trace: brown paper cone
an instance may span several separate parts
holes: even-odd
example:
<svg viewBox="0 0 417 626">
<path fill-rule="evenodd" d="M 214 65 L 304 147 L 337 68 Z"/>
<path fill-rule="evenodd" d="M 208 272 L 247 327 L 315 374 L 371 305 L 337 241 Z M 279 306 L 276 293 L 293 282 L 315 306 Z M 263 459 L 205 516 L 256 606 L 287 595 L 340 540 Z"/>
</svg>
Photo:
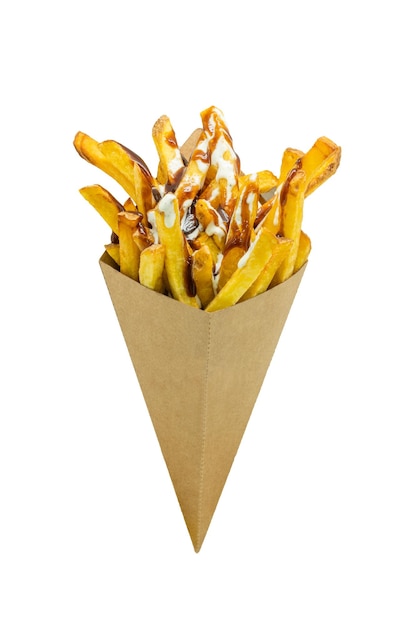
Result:
<svg viewBox="0 0 417 626">
<path fill-rule="evenodd" d="M 99 261 L 153 424 L 195 551 L 200 550 L 284 325 L 303 274 L 304 268 L 286 282 L 259 296 L 213 314 L 199 310 L 152 291 L 120 273 L 106 252 Z"/>
</svg>

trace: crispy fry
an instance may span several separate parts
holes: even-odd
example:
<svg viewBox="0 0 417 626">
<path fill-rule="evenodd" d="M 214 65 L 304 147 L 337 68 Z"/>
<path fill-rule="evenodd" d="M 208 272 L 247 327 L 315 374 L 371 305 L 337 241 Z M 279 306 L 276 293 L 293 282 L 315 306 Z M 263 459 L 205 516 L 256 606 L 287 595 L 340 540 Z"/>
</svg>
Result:
<svg viewBox="0 0 417 626">
<path fill-rule="evenodd" d="M 243 295 L 239 301 L 243 301 L 265 292 L 269 287 L 273 278 L 284 259 L 288 254 L 293 243 L 291 240 L 281 237 L 277 237 L 277 246 L 275 246 L 273 253 L 268 263 L 262 268 L 261 272 L 257 278 Z"/>
<path fill-rule="evenodd" d="M 341 148 L 329 139 L 325 137 L 320 137 L 313 146 L 301 159 L 301 166 L 304 170 L 308 178 L 308 186 L 306 192 L 306 197 L 312 193 L 335 173 L 339 166 L 341 158 Z"/>
<path fill-rule="evenodd" d="M 134 243 L 133 234 L 137 227 L 140 221 L 140 215 L 135 212 L 123 211 L 118 214 L 119 224 L 119 238 L 120 260 L 120 269 L 121 273 L 128 276 L 134 280 L 139 281 L 139 264 L 140 252 L 138 246 Z"/>
<path fill-rule="evenodd" d="M 203 123 L 203 127 L 206 132 L 209 139 L 210 161 L 210 166 L 206 176 L 207 182 L 216 181 L 210 189 L 210 193 L 203 193 L 201 197 L 208 200 L 213 204 L 214 196 L 213 198 L 214 190 L 217 190 L 218 196 L 218 205 L 231 217 L 237 201 L 238 193 L 238 178 L 240 174 L 240 160 L 233 147 L 232 140 L 224 119 L 223 113 L 215 107 L 211 107 L 201 112 L 201 118 Z"/>
<path fill-rule="evenodd" d="M 111 243 L 104 246 L 106 251 L 116 264 L 120 266 L 120 248 L 119 244 L 113 243 Z"/>
<path fill-rule="evenodd" d="M 192 275 L 196 288 L 197 296 L 199 299 L 203 308 L 205 308 L 211 301 L 214 297 L 213 276 L 214 263 L 210 249 L 207 245 L 204 245 L 200 248 L 195 250 L 192 255 Z"/>
<path fill-rule="evenodd" d="M 292 148 L 285 149 L 282 157 L 280 173 L 279 178 L 279 184 L 283 184 L 291 170 L 295 167 L 297 167 L 297 160 L 298 162 L 305 153 L 300 150 Z"/>
<path fill-rule="evenodd" d="M 233 274 L 224 286 L 206 308 L 205 310 L 209 312 L 213 312 L 236 304 L 253 283 L 258 277 L 273 255 L 275 247 L 278 246 L 277 238 L 267 229 L 261 228 L 246 253 L 240 260 L 237 268 Z"/>
<path fill-rule="evenodd" d="M 191 275 L 191 252 L 186 241 L 181 229 L 178 200 L 174 194 L 169 191 L 160 201 L 155 209 L 156 224 L 160 242 L 165 246 L 165 266 L 168 283 L 169 288 L 174 298 L 182 302 L 198 308 L 199 306 L 194 291 L 195 291 Z"/>
<path fill-rule="evenodd" d="M 303 214 L 304 199 L 307 182 L 306 173 L 302 170 L 293 169 L 290 173 L 283 185 L 280 196 L 281 210 L 280 230 L 279 234 L 284 237 L 293 241 L 293 244 L 288 255 L 280 265 L 272 282 L 271 286 L 284 281 L 292 275 L 297 257 Z"/>
<path fill-rule="evenodd" d="M 294 274 L 304 265 L 308 258 L 311 251 L 311 241 L 308 235 L 302 231 L 301 231 L 300 235 L 298 251 L 296 260 L 294 266 Z"/>
<path fill-rule="evenodd" d="M 109 140 L 99 143 L 85 133 L 79 132 L 75 135 L 74 146 L 81 157 L 97 167 L 117 181 L 134 201 L 138 205 L 133 171 L 135 162 L 140 168 L 151 189 L 153 185 L 153 178 L 145 162 L 136 154 L 121 144 L 113 140 Z"/>
<path fill-rule="evenodd" d="M 157 180 L 160 185 L 169 185 L 171 189 L 176 187 L 181 177 L 185 167 L 170 120 L 167 115 L 162 115 L 155 123 L 152 130 L 152 135 L 159 157 L 159 163 L 158 167 Z"/>
<path fill-rule="evenodd" d="M 271 199 L 263 205 L 262 209 L 258 213 L 256 220 L 255 219 L 256 228 L 259 228 L 260 226 L 268 228 L 275 235 L 279 232 L 281 213 L 281 204 L 280 200 L 282 185 L 279 185 L 276 189 Z"/>
<path fill-rule="evenodd" d="M 252 176 L 241 189 L 238 198 L 236 205 L 228 226 L 228 231 L 223 251 L 223 257 L 220 269 L 218 283 L 218 288 L 220 291 L 236 269 L 240 258 L 245 254 L 251 242 L 251 236 L 254 222 L 258 206 L 258 199 L 259 197 L 256 177 Z"/>
<path fill-rule="evenodd" d="M 198 199 L 195 205 L 195 215 L 205 233 L 210 237 L 212 237 L 218 249 L 223 250 L 226 238 L 227 230 L 227 223 L 225 223 L 218 211 L 212 207 L 208 201 L 203 199 Z"/>
<path fill-rule="evenodd" d="M 213 237 L 208 236 L 206 232 L 201 232 L 198 237 L 189 242 L 191 249 L 195 250 L 199 249 L 204 246 L 207 246 L 210 251 L 212 258 L 214 263 L 216 263 L 221 252 L 215 242 Z"/>
<path fill-rule="evenodd" d="M 133 234 L 133 240 L 136 245 L 141 253 L 150 246 L 155 243 L 155 241 L 152 230 L 148 227 L 144 226 L 142 222 L 139 222 L 137 227 Z"/>
<path fill-rule="evenodd" d="M 275 188 L 279 184 L 279 180 L 271 171 L 267 170 L 263 170 L 256 173 L 256 179 L 258 186 L 259 192 L 261 195 L 269 192 Z M 238 180 L 240 189 L 249 179 L 252 175 L 251 174 L 247 175 L 240 175 Z"/>
<path fill-rule="evenodd" d="M 113 232 L 118 233 L 118 214 L 123 211 L 123 207 L 112 194 L 99 185 L 92 185 L 80 189 L 81 194 L 97 211 L 110 227 Z"/>
<path fill-rule="evenodd" d="M 134 212 L 138 213 L 136 205 L 130 197 L 128 198 L 127 198 L 123 205 L 123 209 L 126 211 L 130 212 Z"/>
<path fill-rule="evenodd" d="M 181 218 L 183 217 L 204 185 L 206 175 L 209 167 L 208 138 L 206 132 L 202 131 L 198 142 L 191 155 L 176 189 L 175 194 L 178 199 Z"/>
<path fill-rule="evenodd" d="M 163 293 L 165 290 L 165 286 L 163 274 L 164 273 L 165 249 L 162 244 L 153 244 L 143 250 L 140 256 L 139 273 L 139 282 L 143 285 L 158 292 Z"/>
<path fill-rule="evenodd" d="M 135 191 L 135 197 L 137 209 L 144 216 L 146 225 L 147 223 L 147 214 L 154 207 L 155 203 L 151 186 L 141 167 L 139 166 L 137 162 L 133 162 L 133 180 Z"/>
<path fill-rule="evenodd" d="M 123 273 L 182 302 L 211 311 L 251 298 L 286 280 L 304 265 L 310 254 L 311 240 L 301 229 L 305 199 L 335 173 L 341 160 L 341 148 L 325 136 L 320 137 L 307 152 L 287 147 L 282 156 L 279 176 L 267 169 L 244 175 L 240 169 L 240 161 L 221 110 L 212 106 L 201 112 L 202 128 L 196 129 L 180 149 L 169 118 L 164 114 L 153 124 L 152 135 L 159 158 L 157 174 L 155 179 L 146 164 L 138 155 L 116 141 L 107 140 L 100 143 L 82 132 L 75 134 L 74 145 L 80 156 L 109 175 L 120 184 L 129 196 L 123 205 L 99 184 L 85 187 L 79 191 L 96 209 L 112 230 L 111 243 L 104 247 Z"/>
</svg>

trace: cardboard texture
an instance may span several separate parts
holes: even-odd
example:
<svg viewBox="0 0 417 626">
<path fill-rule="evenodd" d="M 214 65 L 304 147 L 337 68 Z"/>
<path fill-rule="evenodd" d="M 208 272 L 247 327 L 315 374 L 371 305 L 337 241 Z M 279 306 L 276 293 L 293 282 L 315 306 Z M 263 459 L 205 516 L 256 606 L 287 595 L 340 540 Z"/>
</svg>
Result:
<svg viewBox="0 0 417 626">
<path fill-rule="evenodd" d="M 104 253 L 99 261 L 121 328 L 195 551 L 200 550 L 225 483 L 304 272 L 305 266 L 286 282 L 257 297 L 220 311 L 207 313 L 150 290 L 120 273 L 108 254 Z"/>
</svg>

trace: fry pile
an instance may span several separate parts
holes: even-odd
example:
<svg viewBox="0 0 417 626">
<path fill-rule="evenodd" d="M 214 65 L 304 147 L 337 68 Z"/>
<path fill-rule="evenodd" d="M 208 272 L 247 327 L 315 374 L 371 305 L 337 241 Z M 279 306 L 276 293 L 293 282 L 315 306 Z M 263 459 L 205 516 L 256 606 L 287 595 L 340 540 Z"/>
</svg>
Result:
<svg viewBox="0 0 417 626">
<path fill-rule="evenodd" d="M 167 295 L 189 305 L 211 312 L 219 310 L 258 295 L 286 280 L 302 267 L 310 254 L 311 240 L 302 230 L 304 200 L 338 169 L 342 149 L 326 137 L 320 137 L 307 152 L 289 148 L 283 152 L 279 176 L 267 170 L 245 175 L 241 170 L 240 162 L 222 112 L 213 106 L 201 112 L 202 128 L 194 132 L 187 143 L 191 148 L 186 158 L 179 146 L 169 118 L 165 114 L 155 122 L 152 133 L 159 160 L 156 176 L 152 175 L 144 160 L 129 149 L 114 140 L 98 142 L 83 132 L 76 133 L 74 145 L 80 156 L 103 171 L 120 184 L 128 197 L 122 205 L 109 191 L 97 184 L 80 189 L 81 194 L 99 213 L 111 229 L 111 242 L 104 247 L 123 273 L 146 287 Z"/>
</svg>

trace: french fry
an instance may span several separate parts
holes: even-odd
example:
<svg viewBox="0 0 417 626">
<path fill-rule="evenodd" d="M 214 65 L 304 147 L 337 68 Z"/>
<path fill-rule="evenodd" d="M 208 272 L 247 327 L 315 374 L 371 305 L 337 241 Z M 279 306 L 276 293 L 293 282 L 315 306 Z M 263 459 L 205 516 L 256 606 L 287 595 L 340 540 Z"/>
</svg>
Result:
<svg viewBox="0 0 417 626">
<path fill-rule="evenodd" d="M 269 262 L 263 267 L 261 272 L 257 278 L 243 295 L 239 301 L 247 300 L 263 293 L 268 289 L 280 265 L 288 254 L 293 244 L 291 240 L 281 237 L 277 237 L 277 246 L 275 246 L 272 256 Z"/>
<path fill-rule="evenodd" d="M 133 233 L 133 240 L 136 245 L 141 253 L 147 248 L 155 243 L 155 240 L 151 229 L 147 227 L 140 221 L 137 226 L 136 230 Z"/>
<path fill-rule="evenodd" d="M 260 226 L 268 228 L 273 234 L 277 234 L 280 228 L 281 208 L 281 204 L 280 200 L 282 185 L 279 185 L 276 189 L 271 199 L 263 205 L 263 211 L 259 212 L 255 221 L 256 228 L 259 228 Z"/>
<path fill-rule="evenodd" d="M 258 185 L 259 193 L 262 195 L 269 192 L 278 186 L 279 180 L 271 171 L 267 170 L 263 170 L 256 173 L 256 180 Z M 251 175 L 240 175 L 238 180 L 240 188 L 250 179 Z"/>
<path fill-rule="evenodd" d="M 128 198 L 127 198 L 123 205 L 123 209 L 126 211 L 130 212 L 134 212 L 138 213 L 136 205 L 130 197 Z"/>
<path fill-rule="evenodd" d="M 100 143 L 84 133 L 78 132 L 75 137 L 74 142 L 74 146 L 81 157 L 97 167 L 117 181 L 134 201 L 138 204 L 133 170 L 135 162 L 140 168 L 151 189 L 154 183 L 154 180 L 145 162 L 137 155 L 129 149 L 117 142 L 112 140 L 107 140 Z"/>
<path fill-rule="evenodd" d="M 220 291 L 230 278 L 236 269 L 240 258 L 246 253 L 251 242 L 251 236 L 258 205 L 258 199 L 259 197 L 256 176 L 251 176 L 240 191 L 236 205 L 228 226 L 228 231 L 223 251 L 223 257 L 220 269 L 218 283 L 218 288 Z"/>
<path fill-rule="evenodd" d="M 204 232 L 210 237 L 212 237 L 218 249 L 223 251 L 227 233 L 227 223 L 224 222 L 219 212 L 211 206 L 207 200 L 199 199 L 195 205 L 195 214 L 197 219 L 201 225 Z"/>
<path fill-rule="evenodd" d="M 311 240 L 307 234 L 302 231 L 301 230 L 298 249 L 297 256 L 294 266 L 294 273 L 296 273 L 306 262 L 308 258 L 311 251 Z"/>
<path fill-rule="evenodd" d="M 218 200 L 220 207 L 231 217 L 237 201 L 239 187 L 238 184 L 238 178 L 240 174 L 240 160 L 233 147 L 230 133 L 226 125 L 223 114 L 220 110 L 215 107 L 211 107 L 201 112 L 201 118 L 203 123 L 203 127 L 206 132 L 209 139 L 210 163 L 206 178 L 208 183 L 215 180 L 209 193 L 205 194 L 203 191 L 202 197 L 208 200 L 212 203 L 214 193 L 217 189 Z"/>
<path fill-rule="evenodd" d="M 282 158 L 279 179 L 279 185 L 283 184 L 286 179 L 287 179 L 288 175 L 293 168 L 299 168 L 299 163 L 304 154 L 305 153 L 300 150 L 292 148 L 288 148 L 284 150 Z"/>
<path fill-rule="evenodd" d="M 240 161 L 221 110 L 212 106 L 201 112 L 202 128 L 196 129 L 180 149 L 170 119 L 164 114 L 153 124 L 152 135 L 159 159 L 155 178 L 141 157 L 118 142 L 111 140 L 99 142 L 81 131 L 76 134 L 73 144 L 80 156 L 106 173 L 120 184 L 128 196 L 123 205 L 99 184 L 80 189 L 81 194 L 97 211 L 112 230 L 111 243 L 104 247 L 123 273 L 151 288 L 192 306 L 212 311 L 247 300 L 288 279 L 306 263 L 311 250 L 311 240 L 302 228 L 305 199 L 334 174 L 340 164 L 341 148 L 325 136 L 319 137 L 307 152 L 292 148 L 285 149 L 281 160 L 279 176 L 270 170 L 261 170 L 252 174 L 242 174 Z"/>
<path fill-rule="evenodd" d="M 277 238 L 267 229 L 261 228 L 246 253 L 239 261 L 238 267 L 227 282 L 205 309 L 208 312 L 214 312 L 236 304 L 258 277 L 264 268 L 273 256 L 274 250 L 278 245 Z"/>
<path fill-rule="evenodd" d="M 137 209 L 145 217 L 145 223 L 148 224 L 147 217 L 148 212 L 154 208 L 155 202 L 151 186 L 148 179 L 145 175 L 142 168 L 138 164 L 137 162 L 133 162 L 133 180 L 135 191 L 135 197 Z"/>
<path fill-rule="evenodd" d="M 326 137 L 321 137 L 315 143 L 311 149 L 301 159 L 301 167 L 305 170 L 309 180 L 306 192 L 306 197 L 312 193 L 335 173 L 339 166 L 341 158 L 341 147 L 336 144 Z"/>
<path fill-rule="evenodd" d="M 164 277 L 165 247 L 161 244 L 152 244 L 143 250 L 140 255 L 139 274 L 139 282 L 144 286 L 158 292 L 163 293 L 165 289 Z"/>
<path fill-rule="evenodd" d="M 116 264 L 120 266 L 120 245 L 115 243 L 111 243 L 104 246 L 106 251 Z"/>
<path fill-rule="evenodd" d="M 201 232 L 198 237 L 189 242 L 190 246 L 192 250 L 197 250 L 206 245 L 212 255 L 213 263 L 217 263 L 219 256 L 221 252 L 216 243 L 213 237 L 211 237 L 204 232 Z"/>
<path fill-rule="evenodd" d="M 189 208 L 204 185 L 206 175 L 209 167 L 208 138 L 206 132 L 202 130 L 199 140 L 187 164 L 176 189 L 175 194 L 178 199 L 181 219 Z"/>
<path fill-rule="evenodd" d="M 152 135 L 159 157 L 157 180 L 160 185 L 167 185 L 170 191 L 176 187 L 183 173 L 185 167 L 172 125 L 167 115 L 162 115 L 155 123 L 152 130 Z"/>
<path fill-rule="evenodd" d="M 303 215 L 304 197 L 307 184 L 307 177 L 303 170 L 292 169 L 282 187 L 280 196 L 281 212 L 280 229 L 279 234 L 284 237 L 293 241 L 293 244 L 287 256 L 280 265 L 271 283 L 271 287 L 286 280 L 293 274 L 298 251 Z"/>
<path fill-rule="evenodd" d="M 213 299 L 215 295 L 213 284 L 213 273 L 214 265 L 211 251 L 207 245 L 204 245 L 200 248 L 195 250 L 192 255 L 192 275 L 196 288 L 197 296 L 201 302 L 202 308 L 205 308 Z"/>
<path fill-rule="evenodd" d="M 93 206 L 109 226 L 113 232 L 118 233 L 118 215 L 123 209 L 123 205 L 121 205 L 111 193 L 106 190 L 100 185 L 97 184 L 81 188 L 80 191 L 81 195 Z"/>
<path fill-rule="evenodd" d="M 123 211 L 118 214 L 119 222 L 119 241 L 120 269 L 121 273 L 131 278 L 136 281 L 139 281 L 139 266 L 140 252 L 138 246 L 134 243 L 133 235 L 140 221 L 140 214 L 133 212 Z"/>
<path fill-rule="evenodd" d="M 191 252 L 186 241 L 181 229 L 181 224 L 179 211 L 178 200 L 172 192 L 168 192 L 159 202 L 155 209 L 156 224 L 160 243 L 164 245 L 165 249 L 165 267 L 167 278 L 169 288 L 174 298 L 189 305 L 199 308 L 198 302 L 195 296 L 195 288 L 192 280 L 191 269 Z"/>
</svg>

